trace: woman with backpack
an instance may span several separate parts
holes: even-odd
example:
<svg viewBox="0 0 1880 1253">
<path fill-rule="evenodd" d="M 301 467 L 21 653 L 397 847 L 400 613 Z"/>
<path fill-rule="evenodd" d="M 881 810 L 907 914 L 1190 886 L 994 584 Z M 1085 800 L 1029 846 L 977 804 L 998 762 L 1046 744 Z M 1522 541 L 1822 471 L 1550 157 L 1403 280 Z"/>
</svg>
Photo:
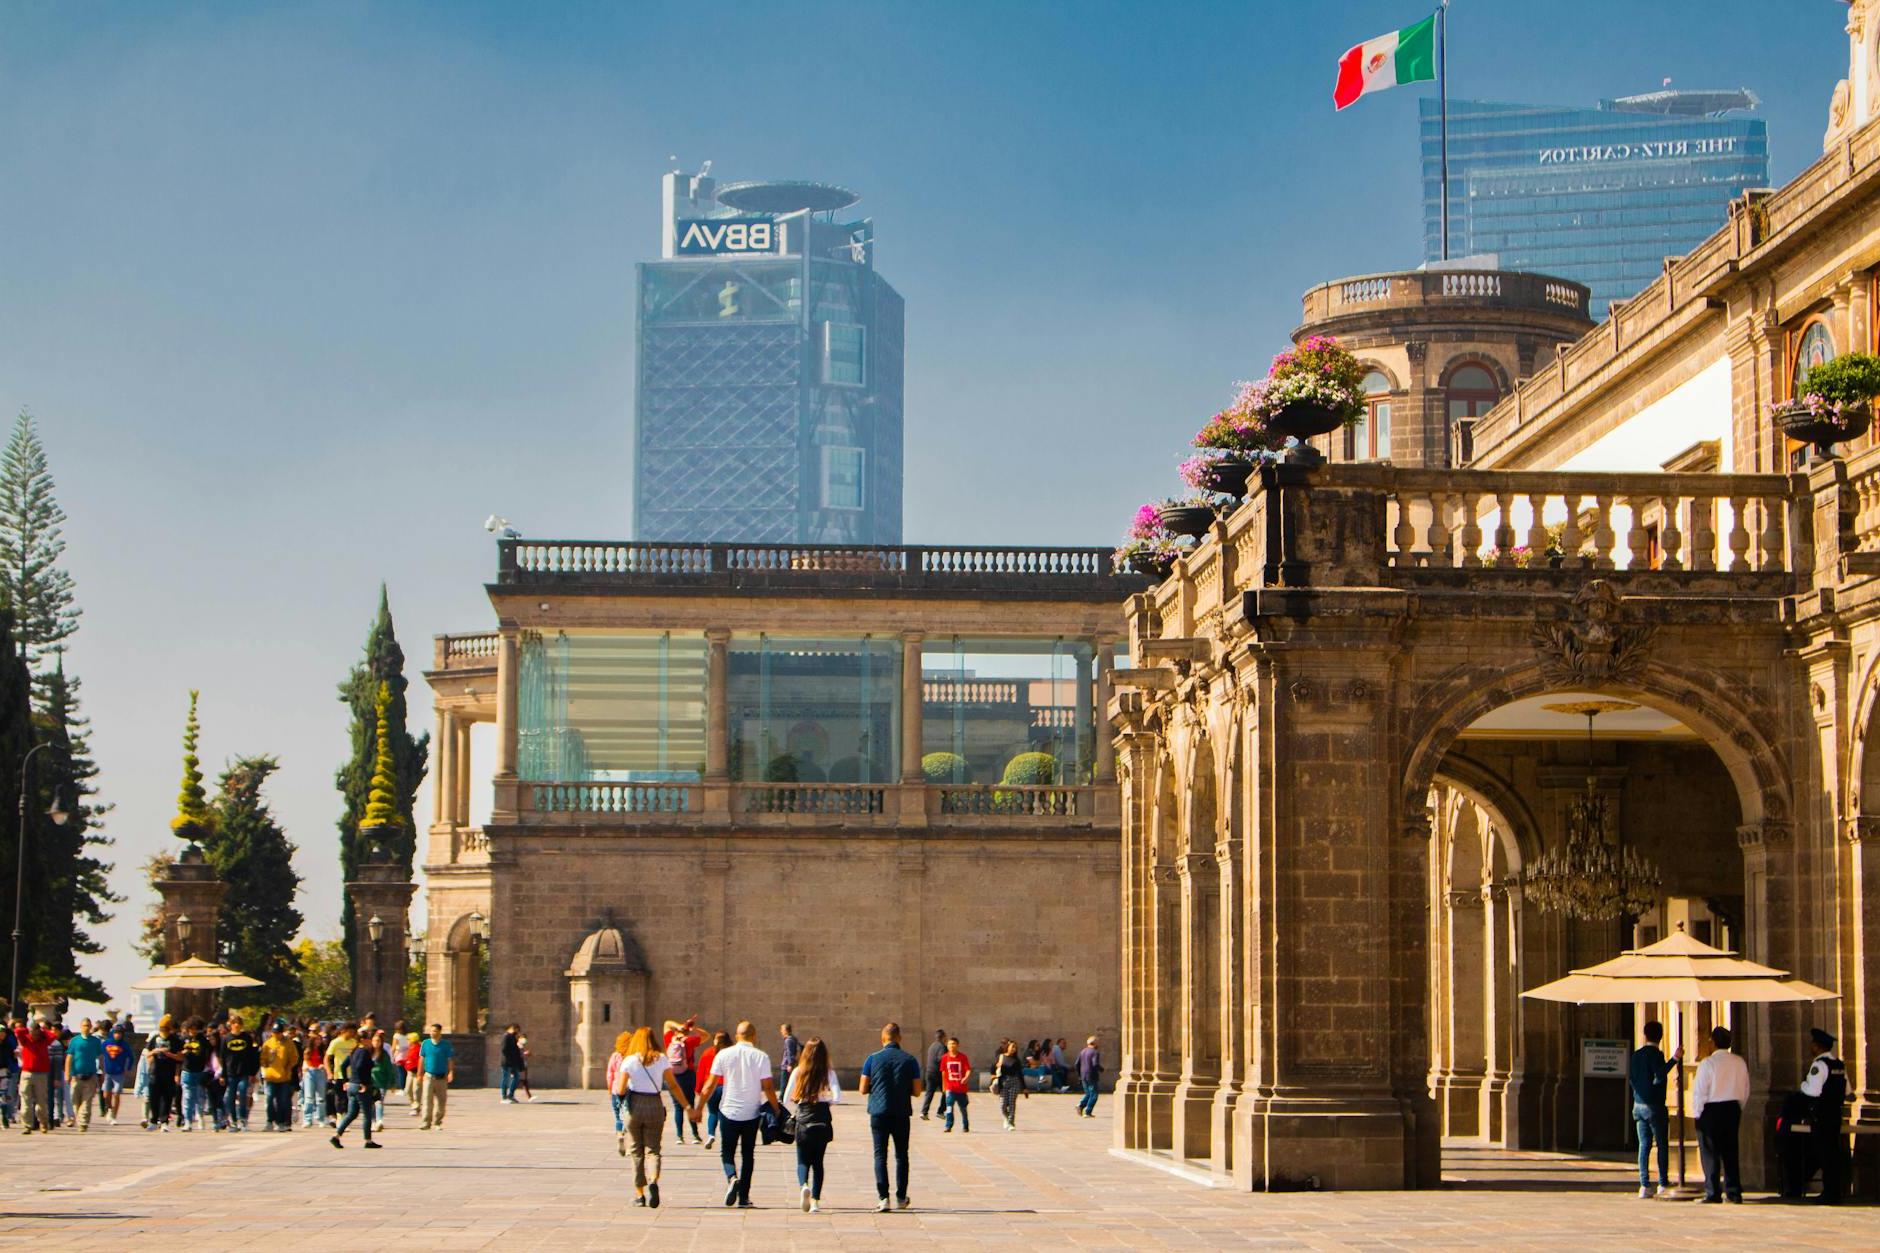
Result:
<svg viewBox="0 0 1880 1253">
<path fill-rule="evenodd" d="M 699 1114 L 691 1096 L 684 1091 L 672 1069 L 668 1054 L 663 1051 L 650 1027 L 640 1027 L 619 1043 L 622 1061 L 615 1074 L 611 1091 L 626 1102 L 627 1153 L 634 1161 L 635 1206 L 656 1208 L 660 1206 L 661 1140 L 667 1116 L 662 1092 L 669 1089 L 676 1107 L 696 1126 Z"/>
<path fill-rule="evenodd" d="M 1015 1130 L 1016 1101 L 1021 1093 L 1029 1095 L 1025 1087 L 1023 1059 L 1019 1055 L 1017 1042 L 1007 1038 L 1002 1043 L 992 1071 L 992 1088 L 1000 1096 L 1005 1131 Z"/>
<path fill-rule="evenodd" d="M 721 1119 L 722 1088 L 715 1088 L 708 1098 L 705 1119 L 706 1134 L 704 1144 L 706 1148 L 714 1147 Z M 732 1043 L 730 1033 L 721 1030 L 712 1035 L 711 1043 L 698 1054 L 697 1073 L 709 1075 L 714 1057 L 721 1050 L 729 1047 Z"/>
<path fill-rule="evenodd" d="M 833 1136 L 832 1106 L 840 1101 L 841 1092 L 838 1079 L 830 1064 L 826 1047 L 820 1037 L 811 1037 L 803 1047 L 795 1068 L 786 1079 L 782 1099 L 796 1107 L 795 1147 L 802 1208 L 804 1212 L 820 1212 L 820 1197 L 824 1181 L 824 1156 Z"/>
</svg>

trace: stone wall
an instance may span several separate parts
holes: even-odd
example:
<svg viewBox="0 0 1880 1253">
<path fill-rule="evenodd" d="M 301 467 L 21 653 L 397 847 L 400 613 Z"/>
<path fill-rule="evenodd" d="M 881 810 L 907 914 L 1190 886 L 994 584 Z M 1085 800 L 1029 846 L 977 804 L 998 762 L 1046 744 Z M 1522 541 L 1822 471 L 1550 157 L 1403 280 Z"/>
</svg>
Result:
<svg viewBox="0 0 1880 1253">
<path fill-rule="evenodd" d="M 530 1040 L 532 1080 L 549 1086 L 568 1082 L 573 1027 L 566 970 L 576 948 L 606 915 L 636 942 L 646 961 L 652 1017 L 681 1018 L 696 1012 L 703 1026 L 729 1029 L 741 1017 L 759 1024 L 761 1045 L 774 1050 L 778 1023 L 792 1021 L 800 1037 L 823 1035 L 839 1068 L 849 1072 L 875 1047 L 882 1022 L 901 1021 L 911 1048 L 940 1027 L 958 1034 L 977 1063 L 990 1063 L 990 1047 L 1004 1034 L 1026 1039 L 1047 1031 L 1077 1043 L 1093 1032 L 1114 1042 L 1119 1018 L 1119 895 L 1114 832 L 872 834 L 855 832 L 761 835 L 700 832 L 632 836 L 492 829 L 491 1041 L 508 1021 L 521 1022 Z"/>
</svg>

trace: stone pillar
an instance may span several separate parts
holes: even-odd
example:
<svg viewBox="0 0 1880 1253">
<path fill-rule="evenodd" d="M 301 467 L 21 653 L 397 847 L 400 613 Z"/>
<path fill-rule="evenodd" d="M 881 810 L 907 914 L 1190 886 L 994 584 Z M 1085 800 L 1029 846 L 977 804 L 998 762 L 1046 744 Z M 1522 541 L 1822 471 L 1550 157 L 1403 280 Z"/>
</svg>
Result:
<svg viewBox="0 0 1880 1253">
<path fill-rule="evenodd" d="M 922 675 L 923 635 L 920 631 L 902 632 L 901 715 L 901 758 L 900 781 L 904 786 L 923 787 L 926 780 L 922 766 L 923 746 L 924 690 Z"/>
<path fill-rule="evenodd" d="M 437 759 L 434 764 L 434 820 L 437 825 L 453 827 L 458 820 L 456 810 L 457 715 L 449 708 L 438 708 L 437 713 L 438 728 L 436 738 L 438 748 Z"/>
<path fill-rule="evenodd" d="M 1173 1150 L 1179 1158 L 1203 1162 L 1212 1159 L 1212 1110 L 1217 1086 L 1219 1025 L 1217 964 L 1219 953 L 1218 914 L 1219 870 L 1211 848 L 1205 853 L 1193 852 L 1180 857 L 1175 866 L 1180 902 L 1180 972 L 1179 1033 L 1181 1069 L 1173 1100 Z"/>
<path fill-rule="evenodd" d="M 1109 711 L 1114 693 L 1113 684 L 1114 654 L 1117 641 L 1114 635 L 1101 634 L 1095 637 L 1096 663 L 1095 685 L 1096 735 L 1093 781 L 1098 787 L 1113 784 L 1116 777 L 1115 738 L 1109 720 Z"/>
<path fill-rule="evenodd" d="M 219 912 L 229 886 L 218 879 L 198 846 L 188 845 L 160 880 L 154 884 L 160 896 L 163 925 L 163 947 L 166 966 L 195 957 L 219 964 L 218 930 Z M 176 1016 L 178 1022 L 191 1015 L 209 1016 L 214 1007 L 214 992 L 187 990 L 166 990 L 163 1011 Z M 182 922 L 186 917 L 188 938 L 184 940 Z"/>
<path fill-rule="evenodd" d="M 1743 1005 L 1736 1012 L 1737 1049 L 1747 1060 L 1751 1079 L 1751 1096 L 1742 1113 L 1740 1160 L 1746 1187 L 1771 1187 L 1779 1177 L 1773 1126 L 1781 1104 L 1771 1094 L 1792 1090 L 1802 1080 L 1808 1051 L 1805 1019 L 1796 1004 Z M 1744 958 L 1781 969 L 1797 970 L 1798 892 L 1788 823 L 1765 819 L 1738 827 L 1737 836 L 1743 858 L 1745 931 L 1739 946 Z"/>
<path fill-rule="evenodd" d="M 1842 1006 L 1844 1058 L 1849 1071 L 1850 1121 L 1868 1125 L 1880 1124 L 1880 817 L 1859 816 L 1846 825 L 1851 931 L 1844 946 L 1851 959 L 1843 986 L 1851 989 Z"/>
<path fill-rule="evenodd" d="M 727 819 L 730 811 L 730 713 L 728 705 L 728 642 L 731 634 L 728 628 L 716 627 L 705 630 L 708 647 L 707 672 L 707 739 L 705 772 L 703 782 L 703 808 L 708 814 Z"/>
<path fill-rule="evenodd" d="M 518 750 L 519 632 L 512 626 L 505 626 L 499 637 L 497 699 L 497 740 L 493 790 L 492 819 L 514 821 L 519 809 L 520 791 L 517 778 Z"/>
<path fill-rule="evenodd" d="M 1153 1067 L 1146 1052 L 1150 1033 L 1147 1019 L 1155 974 L 1150 936 L 1150 817 L 1154 775 L 1153 736 L 1132 729 L 1122 735 L 1123 753 L 1119 768 L 1121 849 L 1120 863 L 1122 996 L 1118 1048 L 1119 1058 L 1114 1097 L 1118 1108 L 1113 1137 L 1116 1148 L 1143 1149 L 1148 1147 L 1146 1105 L 1141 1097 Z M 1139 697 L 1126 693 L 1117 711 L 1121 721 L 1130 722 Z"/>
<path fill-rule="evenodd" d="M 389 861 L 368 861 L 359 866 L 356 879 L 344 885 L 354 915 L 356 946 L 353 974 L 353 1006 L 359 1013 L 372 1012 L 387 1026 L 403 1015 L 403 1000 L 407 963 L 408 908 L 416 889 L 401 867 Z M 377 946 L 370 940 L 371 920 L 376 917 L 379 921 L 380 938 Z"/>
</svg>

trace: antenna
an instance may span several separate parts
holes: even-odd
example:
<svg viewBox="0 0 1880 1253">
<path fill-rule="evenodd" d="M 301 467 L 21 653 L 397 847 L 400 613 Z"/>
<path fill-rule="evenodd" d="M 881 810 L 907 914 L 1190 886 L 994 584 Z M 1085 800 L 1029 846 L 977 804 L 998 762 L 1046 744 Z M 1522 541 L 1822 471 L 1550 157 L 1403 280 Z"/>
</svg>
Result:
<svg viewBox="0 0 1880 1253">
<path fill-rule="evenodd" d="M 708 176 L 714 163 L 709 159 L 704 162 L 695 178 L 702 179 Z"/>
</svg>

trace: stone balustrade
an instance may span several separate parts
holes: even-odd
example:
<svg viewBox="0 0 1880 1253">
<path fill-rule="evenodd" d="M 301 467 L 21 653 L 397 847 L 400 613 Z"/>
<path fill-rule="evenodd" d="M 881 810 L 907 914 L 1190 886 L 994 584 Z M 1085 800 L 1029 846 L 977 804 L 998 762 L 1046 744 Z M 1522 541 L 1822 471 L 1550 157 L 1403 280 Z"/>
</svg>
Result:
<svg viewBox="0 0 1880 1253">
<path fill-rule="evenodd" d="M 434 640 L 434 670 L 494 668 L 500 648 L 500 636 L 495 631 L 470 634 L 436 636 Z"/>
<path fill-rule="evenodd" d="M 969 546 L 868 546 L 536 540 L 517 539 L 500 541 L 498 583 L 549 586 L 559 583 L 646 584 L 713 587 L 786 586 L 798 589 L 821 582 L 955 590 L 1006 583 L 1036 590 L 1039 580 L 1102 580 L 1112 574 L 1112 550 L 1105 548 Z"/>
<path fill-rule="evenodd" d="M 1814 566 L 1814 500 L 1806 476 L 1428 470 L 1349 462 L 1313 469 L 1278 464 L 1260 470 L 1246 500 L 1183 558 L 1150 596 L 1162 637 L 1177 638 L 1216 633 L 1220 617 L 1245 592 L 1263 588 L 1385 588 L 1419 586 L 1432 571 L 1465 571 L 1508 581 L 1508 591 L 1543 590 L 1547 571 L 1620 571 L 1653 574 L 1660 594 L 1715 595 L 1731 586 L 1716 579 L 1739 577 L 1760 596 L 1802 582 Z M 1855 482 L 1867 485 L 1866 533 L 1880 549 L 1880 467 Z"/>
<path fill-rule="evenodd" d="M 766 826 L 832 822 L 870 827 L 916 824 L 943 826 L 1021 826 L 1039 830 L 1115 825 L 1114 787 L 1087 785 L 812 783 L 799 782 L 710 784 L 585 781 L 581 782 L 525 782 L 519 787 L 517 819 L 525 825 L 647 825 L 663 827 L 702 825 Z M 459 861 L 487 859 L 488 843 L 480 829 L 460 829 L 455 842 Z M 712 813 L 713 796 L 721 809 Z"/>
</svg>

